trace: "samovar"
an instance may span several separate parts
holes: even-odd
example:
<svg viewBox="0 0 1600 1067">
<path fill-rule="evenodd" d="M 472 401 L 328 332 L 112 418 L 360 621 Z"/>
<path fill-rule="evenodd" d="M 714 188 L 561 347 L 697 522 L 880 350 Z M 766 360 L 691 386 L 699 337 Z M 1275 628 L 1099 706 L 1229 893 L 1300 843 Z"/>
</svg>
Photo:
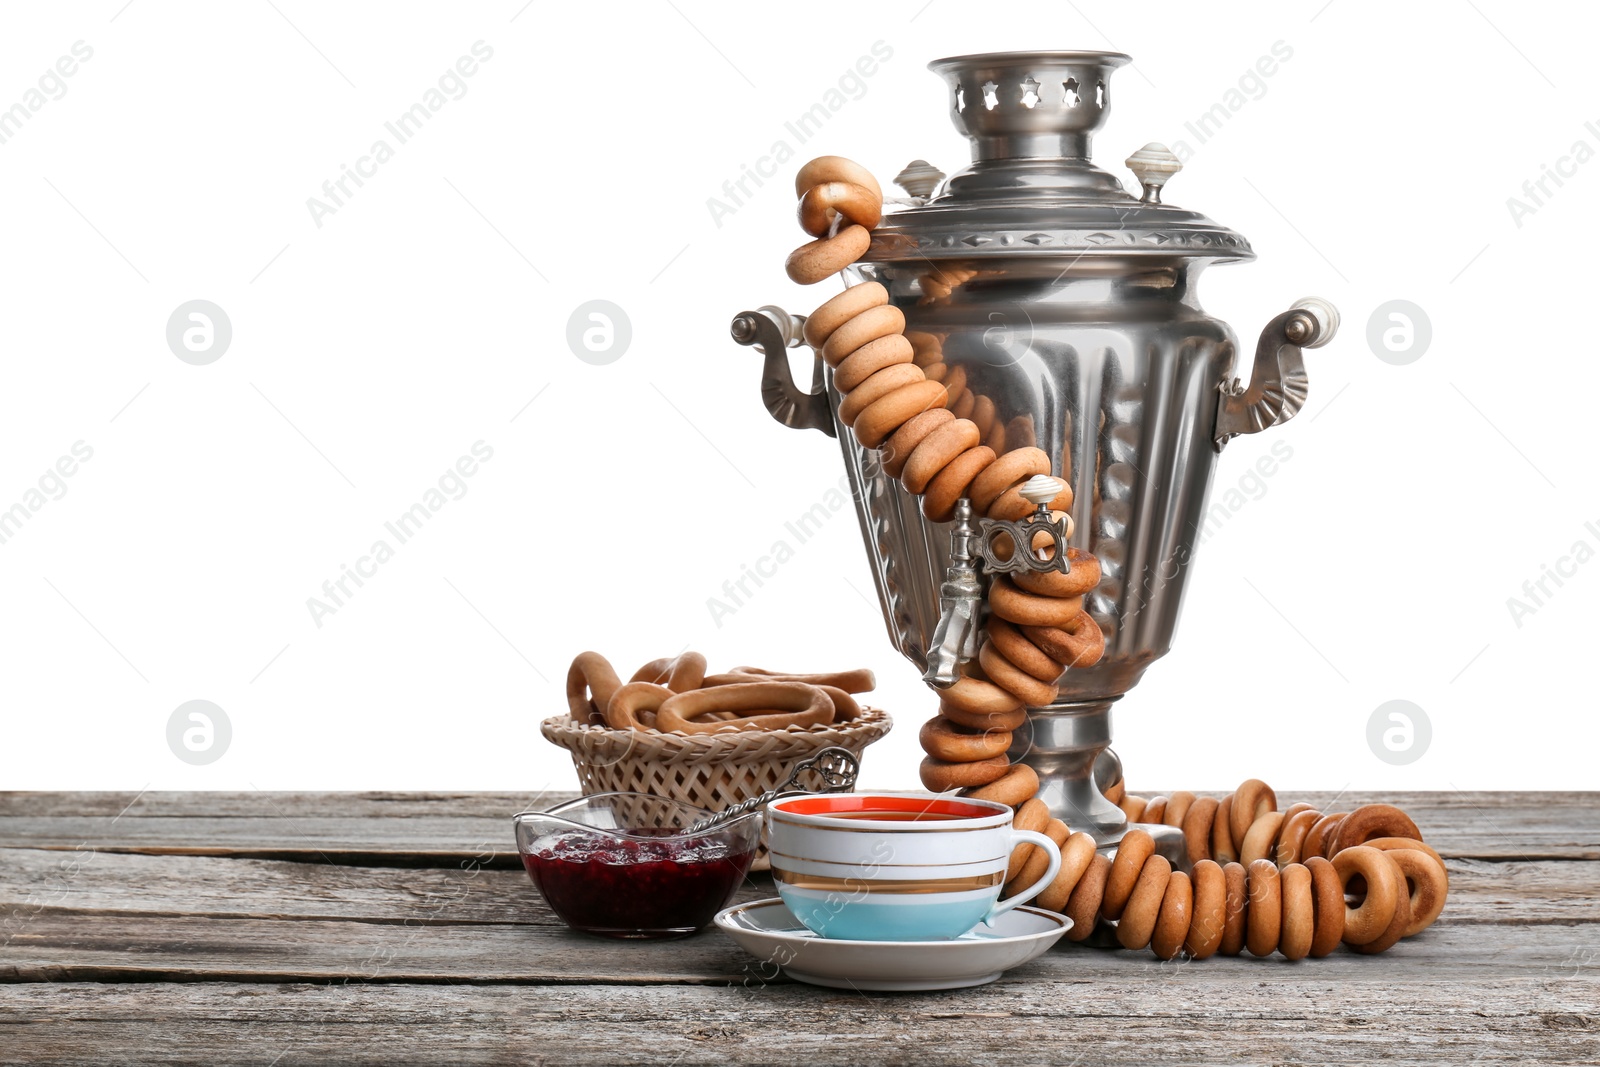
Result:
<svg viewBox="0 0 1600 1067">
<path fill-rule="evenodd" d="M 1127 160 L 1142 189 L 1137 197 L 1090 161 L 1090 139 L 1108 115 L 1111 74 L 1129 58 L 1117 53 L 1045 51 L 963 56 L 929 64 L 948 84 L 951 119 L 971 143 L 971 164 L 947 177 L 918 160 L 896 179 L 909 196 L 893 201 L 847 281 L 878 280 L 906 316 L 906 330 L 938 344 L 950 374 L 962 373 L 995 451 L 1041 447 L 1074 491 L 1070 544 L 1096 554 L 1103 576 L 1084 604 L 1106 633 L 1106 653 L 1095 667 L 1068 671 L 1051 706 L 1030 709 L 1009 755 L 1039 772 L 1042 797 L 1056 816 L 1108 846 L 1121 838 L 1128 820 L 1101 792 L 1121 777 L 1111 742 L 1111 709 L 1171 645 L 1218 455 L 1229 439 L 1288 421 L 1308 394 L 1301 349 L 1326 344 L 1338 327 L 1337 311 L 1322 299 L 1305 299 L 1270 321 L 1261 333 L 1247 385 L 1235 377 L 1235 334 L 1201 307 L 1196 282 L 1206 266 L 1254 259 L 1246 238 L 1198 213 L 1163 202 L 1163 187 L 1182 165 L 1164 146 L 1148 144 Z M 964 508 L 955 523 L 936 523 L 837 418 L 839 395 L 820 356 L 809 391 L 794 385 L 785 349 L 801 344 L 802 318 L 770 306 L 734 318 L 733 338 L 765 352 L 763 398 L 778 421 L 839 438 L 878 594 L 893 644 L 935 685 L 949 685 L 972 648 L 970 627 L 953 637 L 951 578 L 971 584 L 977 572 L 965 549 L 976 533 Z"/>
</svg>

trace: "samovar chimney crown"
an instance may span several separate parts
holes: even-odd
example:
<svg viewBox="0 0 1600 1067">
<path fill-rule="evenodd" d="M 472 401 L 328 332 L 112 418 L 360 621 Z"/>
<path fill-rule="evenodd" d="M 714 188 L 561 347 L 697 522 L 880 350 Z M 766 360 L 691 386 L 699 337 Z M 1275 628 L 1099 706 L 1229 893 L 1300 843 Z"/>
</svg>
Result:
<svg viewBox="0 0 1600 1067">
<path fill-rule="evenodd" d="M 950 115 L 958 130 L 972 139 L 973 161 L 1040 158 L 1089 159 L 1091 133 L 1103 124 L 1110 105 L 1110 74 L 1131 60 L 1121 53 L 1085 51 L 1029 51 L 979 54 L 940 59 L 930 63 L 928 68 L 944 78 L 950 89 Z"/>
</svg>

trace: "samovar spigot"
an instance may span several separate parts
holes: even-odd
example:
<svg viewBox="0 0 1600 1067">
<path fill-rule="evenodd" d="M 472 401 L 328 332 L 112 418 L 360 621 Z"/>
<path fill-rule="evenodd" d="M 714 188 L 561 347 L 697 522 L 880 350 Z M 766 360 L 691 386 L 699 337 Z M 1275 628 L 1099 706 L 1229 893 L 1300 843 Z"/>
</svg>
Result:
<svg viewBox="0 0 1600 1067">
<path fill-rule="evenodd" d="M 953 686 L 960 676 L 960 667 L 977 657 L 982 632 L 981 617 L 985 591 L 974 562 L 972 550 L 979 537 L 973 522 L 973 512 L 969 499 L 962 497 L 956 504 L 950 539 L 950 563 L 940 590 L 940 616 L 927 652 L 927 666 L 922 677 L 926 683 L 941 689 Z"/>
</svg>

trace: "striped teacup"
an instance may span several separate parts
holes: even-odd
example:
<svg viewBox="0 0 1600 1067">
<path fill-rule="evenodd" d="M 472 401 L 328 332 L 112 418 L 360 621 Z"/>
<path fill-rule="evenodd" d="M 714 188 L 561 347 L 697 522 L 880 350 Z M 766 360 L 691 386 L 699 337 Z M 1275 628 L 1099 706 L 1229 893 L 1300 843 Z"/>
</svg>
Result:
<svg viewBox="0 0 1600 1067">
<path fill-rule="evenodd" d="M 813 794 L 776 801 L 767 806 L 772 874 L 783 902 L 804 926 L 824 938 L 881 941 L 954 939 L 1034 897 L 1054 880 L 1062 862 L 1058 846 L 1043 834 L 1013 828 L 1011 807 L 995 802 L 929 794 Z M 997 904 L 1012 851 L 1024 841 L 1045 849 L 1050 861 L 1043 876 L 1024 890 Z"/>
</svg>

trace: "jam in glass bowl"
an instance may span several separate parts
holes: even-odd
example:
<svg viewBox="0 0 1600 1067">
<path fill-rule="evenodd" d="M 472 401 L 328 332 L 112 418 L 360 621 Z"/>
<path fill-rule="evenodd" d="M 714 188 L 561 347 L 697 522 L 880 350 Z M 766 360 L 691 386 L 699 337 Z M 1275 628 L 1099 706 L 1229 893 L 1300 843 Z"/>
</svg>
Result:
<svg viewBox="0 0 1600 1067">
<path fill-rule="evenodd" d="M 543 812 L 523 812 L 514 816 L 518 849 L 526 870 L 555 914 L 572 928 L 591 934 L 625 939 L 661 939 L 688 935 L 711 923 L 715 915 L 730 903 L 754 860 L 760 837 L 759 810 L 728 824 L 690 836 L 683 830 L 711 813 L 668 799 L 640 793 L 611 792 L 590 795 Z"/>
</svg>

